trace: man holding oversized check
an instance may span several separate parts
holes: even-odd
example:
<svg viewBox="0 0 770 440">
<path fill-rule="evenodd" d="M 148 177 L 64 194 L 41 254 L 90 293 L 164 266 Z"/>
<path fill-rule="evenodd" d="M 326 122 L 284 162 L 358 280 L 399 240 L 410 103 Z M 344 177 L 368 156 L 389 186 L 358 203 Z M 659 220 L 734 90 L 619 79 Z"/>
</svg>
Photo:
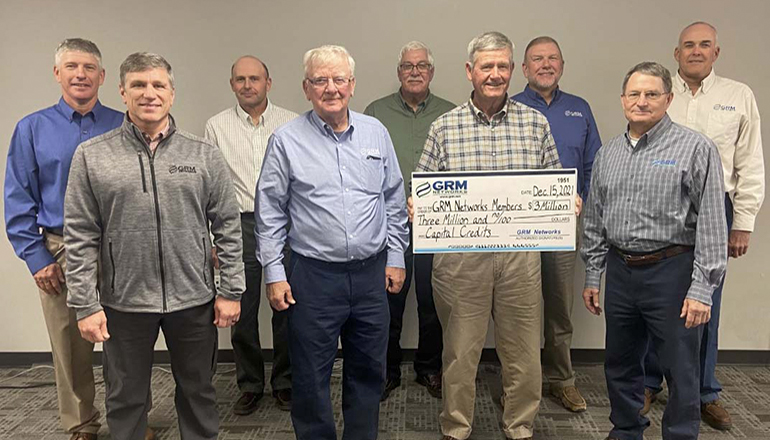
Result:
<svg viewBox="0 0 770 440">
<path fill-rule="evenodd" d="M 527 249 L 574 250 L 575 212 L 581 204 L 574 194 L 575 171 L 561 170 L 558 153 L 545 116 L 529 107 L 508 98 L 507 92 L 513 69 L 512 42 L 499 32 L 489 32 L 472 39 L 468 48 L 467 76 L 475 88 L 469 101 L 438 118 L 432 125 L 419 163 L 413 179 L 414 252 L 435 252 L 433 271 L 434 300 L 444 330 L 443 371 L 443 410 L 439 421 L 445 440 L 464 439 L 470 437 L 474 410 L 475 378 L 490 316 L 494 316 L 496 348 L 501 361 L 505 403 L 503 425 L 506 436 L 513 439 L 531 438 L 541 395 L 540 348 L 541 290 L 539 253 L 533 252 L 495 252 Z"/>
</svg>

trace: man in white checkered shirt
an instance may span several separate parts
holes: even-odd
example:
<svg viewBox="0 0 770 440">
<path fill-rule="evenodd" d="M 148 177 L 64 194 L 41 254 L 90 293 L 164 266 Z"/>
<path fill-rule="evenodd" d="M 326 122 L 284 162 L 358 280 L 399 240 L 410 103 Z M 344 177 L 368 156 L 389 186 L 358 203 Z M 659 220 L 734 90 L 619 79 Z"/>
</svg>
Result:
<svg viewBox="0 0 770 440">
<path fill-rule="evenodd" d="M 269 138 L 275 129 L 295 118 L 297 114 L 273 104 L 268 97 L 272 82 L 267 66 L 259 59 L 248 54 L 237 59 L 231 67 L 230 84 L 238 103 L 207 120 L 205 131 L 205 138 L 219 147 L 230 169 L 241 216 L 241 224 L 246 281 L 246 289 L 241 300 L 241 318 L 233 327 L 231 335 L 238 387 L 241 393 L 232 410 L 235 415 L 247 415 L 257 410 L 257 404 L 263 395 L 265 382 L 264 363 L 259 336 L 258 316 L 259 312 L 262 268 L 256 257 L 256 248 L 254 206 L 256 186 Z M 277 407 L 288 412 L 291 404 L 291 372 L 287 341 L 287 313 L 273 311 L 272 327 L 273 345 L 273 365 L 270 383 Z"/>
<path fill-rule="evenodd" d="M 650 338 L 656 348 L 670 391 L 668 405 L 663 416 L 662 435 L 665 440 L 698 439 L 700 417 L 699 354 L 703 325 L 709 321 L 713 292 L 723 278 L 727 261 L 727 234 L 721 161 L 716 146 L 705 135 L 672 122 L 666 112 L 673 98 L 671 74 L 659 63 L 643 62 L 631 69 L 624 79 L 622 102 L 628 125 L 627 132 L 614 138 L 600 148 L 595 159 L 590 192 L 587 201 L 581 254 L 586 264 L 586 279 L 583 297 L 588 310 L 597 316 L 602 312 L 599 299 L 600 277 L 606 266 L 606 335 L 605 372 L 611 408 L 610 419 L 613 425 L 608 439 L 641 440 L 649 421 L 641 412 L 644 400 L 644 371 L 642 361 Z"/>
<path fill-rule="evenodd" d="M 434 301 L 444 332 L 443 365 L 443 411 L 440 416 L 441 429 L 445 440 L 469 438 L 471 432 L 474 409 L 475 377 L 490 318 L 494 317 L 496 349 L 501 362 L 504 393 L 503 431 L 511 439 L 531 438 L 541 396 L 540 338 L 541 326 L 541 300 L 540 255 L 536 252 L 435 254 L 433 270 Z M 562 168 L 546 116 L 532 108 L 509 99 L 507 93 L 513 69 L 513 45 L 505 35 L 490 31 L 473 39 L 468 48 L 469 60 L 466 64 L 466 73 L 475 88 L 469 101 L 441 116 L 432 124 L 417 171 L 470 171 Z"/>
</svg>

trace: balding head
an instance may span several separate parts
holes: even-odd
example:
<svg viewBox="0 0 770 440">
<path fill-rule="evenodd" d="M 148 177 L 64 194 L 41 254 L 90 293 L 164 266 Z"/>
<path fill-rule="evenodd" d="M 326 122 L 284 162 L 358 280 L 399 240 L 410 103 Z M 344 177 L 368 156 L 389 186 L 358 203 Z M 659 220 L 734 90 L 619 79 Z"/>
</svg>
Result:
<svg viewBox="0 0 770 440">
<path fill-rule="evenodd" d="M 687 26 L 680 32 L 679 42 L 680 47 L 683 42 L 686 35 L 691 29 L 696 28 L 709 31 L 713 34 L 713 40 L 716 45 L 717 41 L 717 30 L 714 26 L 707 22 L 701 21 L 696 21 Z"/>
<path fill-rule="evenodd" d="M 268 68 L 265 63 L 258 58 L 252 55 L 245 55 L 240 57 L 235 61 L 231 67 L 231 78 L 232 78 L 236 67 L 241 61 L 248 62 L 247 60 L 261 64 L 262 68 L 264 69 L 264 73 L 266 78 L 270 78 Z"/>
<path fill-rule="evenodd" d="M 674 53 L 675 58 L 679 65 L 679 74 L 690 86 L 692 90 L 697 90 L 702 80 L 710 74 L 714 63 L 718 58 L 720 51 L 717 41 L 717 32 L 715 27 L 705 22 L 695 22 L 684 28 L 680 34 L 679 41 Z"/>
</svg>

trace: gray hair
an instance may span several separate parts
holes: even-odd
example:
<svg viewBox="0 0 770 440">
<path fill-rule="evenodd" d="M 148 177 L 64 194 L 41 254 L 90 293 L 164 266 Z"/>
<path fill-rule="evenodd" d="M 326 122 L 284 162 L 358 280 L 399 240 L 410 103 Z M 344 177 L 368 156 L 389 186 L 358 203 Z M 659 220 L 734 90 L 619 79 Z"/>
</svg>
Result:
<svg viewBox="0 0 770 440">
<path fill-rule="evenodd" d="M 423 43 L 417 40 L 413 40 L 405 44 L 400 50 L 399 54 L 398 63 L 400 64 L 403 57 L 406 52 L 414 50 L 425 50 L 427 54 L 429 64 L 434 65 L 434 59 L 431 50 Z"/>
<path fill-rule="evenodd" d="M 664 93 L 670 94 L 672 90 L 672 81 L 670 71 L 662 65 L 656 62 L 647 61 L 638 64 L 628 71 L 623 81 L 622 88 L 622 93 L 625 94 L 627 84 L 631 76 L 636 73 L 657 77 L 661 79 L 663 83 Z"/>
<path fill-rule="evenodd" d="M 303 61 L 305 76 L 309 74 L 311 67 L 316 64 L 327 64 L 342 58 L 347 60 L 351 73 L 351 77 L 354 77 L 355 67 L 355 61 L 347 50 L 347 49 L 342 46 L 334 45 L 324 45 L 317 48 L 311 49 L 304 54 Z"/>
<path fill-rule="evenodd" d="M 121 86 L 125 86 L 125 78 L 128 73 L 142 72 L 156 68 L 161 68 L 165 69 L 168 75 L 170 84 L 172 89 L 174 88 L 174 77 L 171 65 L 160 55 L 147 52 L 137 52 L 128 56 L 123 62 L 120 67 L 120 82 Z"/>
<path fill-rule="evenodd" d="M 535 38 L 529 42 L 525 49 L 524 56 L 526 58 L 528 52 L 533 46 L 537 45 L 551 43 L 549 44 L 554 44 L 557 48 L 561 57 L 563 58 L 562 52 L 560 47 L 557 41 L 553 38 L 549 36 L 540 36 Z"/>
<path fill-rule="evenodd" d="M 680 33 L 679 42 L 681 45 L 681 38 L 685 31 L 686 31 L 690 28 L 697 25 L 704 25 L 712 29 L 714 33 L 715 38 L 714 45 L 717 45 L 718 36 L 717 29 L 711 24 L 707 22 L 703 21 L 697 21 L 690 24 L 684 28 L 683 29 Z"/>
<path fill-rule="evenodd" d="M 508 37 L 499 32 L 493 31 L 491 32 L 486 32 L 472 39 L 468 46 L 468 52 L 469 62 L 472 68 L 475 63 L 476 54 L 481 51 L 500 50 L 509 49 L 511 55 L 510 62 L 513 67 L 513 51 L 515 47 Z"/>
<path fill-rule="evenodd" d="M 74 51 L 86 53 L 92 55 L 97 61 L 99 68 L 102 69 L 102 55 L 96 44 L 88 40 L 80 38 L 69 38 L 62 41 L 58 46 L 55 52 L 55 65 L 59 67 L 63 54 L 67 52 Z"/>
</svg>

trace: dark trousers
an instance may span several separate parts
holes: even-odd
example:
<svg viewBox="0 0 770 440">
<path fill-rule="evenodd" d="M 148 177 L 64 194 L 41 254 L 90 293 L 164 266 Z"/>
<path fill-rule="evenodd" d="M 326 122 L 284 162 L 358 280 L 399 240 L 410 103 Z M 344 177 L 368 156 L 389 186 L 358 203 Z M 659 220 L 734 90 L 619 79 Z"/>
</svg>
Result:
<svg viewBox="0 0 770 440">
<path fill-rule="evenodd" d="M 150 408 L 150 387 L 154 346 L 161 328 L 171 357 L 171 368 L 175 383 L 175 402 L 181 438 L 185 440 L 212 440 L 217 438 L 219 424 L 216 406 L 216 395 L 212 380 L 216 368 L 217 332 L 214 322 L 213 301 L 203 305 L 167 314 L 151 313 L 129 313 L 105 308 L 108 330 L 111 336 L 103 345 L 106 392 L 106 418 L 112 438 L 116 440 L 143 440 L 147 427 L 147 413 Z"/>
<path fill-rule="evenodd" d="M 644 431 L 649 425 L 649 420 L 639 414 L 644 402 L 644 374 L 643 361 L 649 338 L 653 340 L 663 373 L 670 387 L 669 401 L 662 419 L 662 439 L 667 440 L 697 439 L 700 419 L 699 382 L 699 354 L 702 326 L 685 329 L 685 319 L 679 317 L 691 280 L 694 257 L 693 252 L 687 252 L 647 266 L 628 267 L 614 249 L 610 249 L 607 255 L 605 310 L 606 328 L 605 372 L 611 408 L 610 421 L 614 424 L 609 436 L 624 440 L 642 440 Z"/>
<path fill-rule="evenodd" d="M 297 440 L 329 440 L 337 438 L 330 396 L 330 379 L 338 346 L 337 341 L 341 338 L 343 356 L 342 407 L 345 428 L 342 439 L 359 440 L 376 439 L 377 435 L 380 397 L 385 376 L 389 315 L 386 296 L 384 275 L 386 260 L 385 252 L 365 260 L 347 263 L 329 263 L 304 257 L 292 252 L 290 262 L 289 281 L 296 304 L 289 308 L 289 343 L 293 372 L 292 378 L 293 390 L 291 414 Z"/>
<path fill-rule="evenodd" d="M 231 335 L 238 386 L 241 392 L 263 393 L 265 382 L 264 360 L 260 343 L 258 318 L 260 305 L 262 273 L 262 268 L 256 257 L 256 241 L 254 231 L 255 221 L 253 213 L 243 213 L 241 217 L 243 244 L 243 260 L 245 268 L 246 288 L 241 300 L 241 317 L 232 330 Z M 288 351 L 287 332 L 287 311 L 279 312 L 272 309 L 273 365 L 270 382 L 273 391 L 291 388 L 291 370 Z"/>
<path fill-rule="evenodd" d="M 711 320 L 704 326 L 700 352 L 700 400 L 702 404 L 708 403 L 717 400 L 722 389 L 721 385 L 716 377 L 715 370 L 717 362 L 718 346 L 718 334 L 721 306 L 721 298 L 726 274 L 719 286 L 712 295 Z M 661 369 L 660 362 L 654 349 L 652 340 L 645 359 L 645 387 L 657 393 L 662 390 L 663 373 Z M 733 206 L 728 194 L 725 199 L 728 235 L 732 226 L 733 218 Z"/>
<path fill-rule="evenodd" d="M 422 254 L 414 255 L 411 240 L 411 222 L 410 225 L 410 243 L 404 255 L 406 266 L 406 278 L 403 287 L 397 295 L 388 295 L 388 300 L 390 312 L 390 323 L 387 356 L 387 378 L 391 380 L 400 380 L 401 373 L 400 366 L 403 359 L 403 355 L 400 343 L 404 314 L 408 292 L 411 286 L 412 274 L 414 275 L 419 326 L 418 341 L 418 346 L 414 361 L 414 369 L 417 376 L 440 374 L 442 367 L 442 356 L 443 342 L 441 325 L 435 308 L 431 281 L 433 260 L 433 254 Z"/>
</svg>

